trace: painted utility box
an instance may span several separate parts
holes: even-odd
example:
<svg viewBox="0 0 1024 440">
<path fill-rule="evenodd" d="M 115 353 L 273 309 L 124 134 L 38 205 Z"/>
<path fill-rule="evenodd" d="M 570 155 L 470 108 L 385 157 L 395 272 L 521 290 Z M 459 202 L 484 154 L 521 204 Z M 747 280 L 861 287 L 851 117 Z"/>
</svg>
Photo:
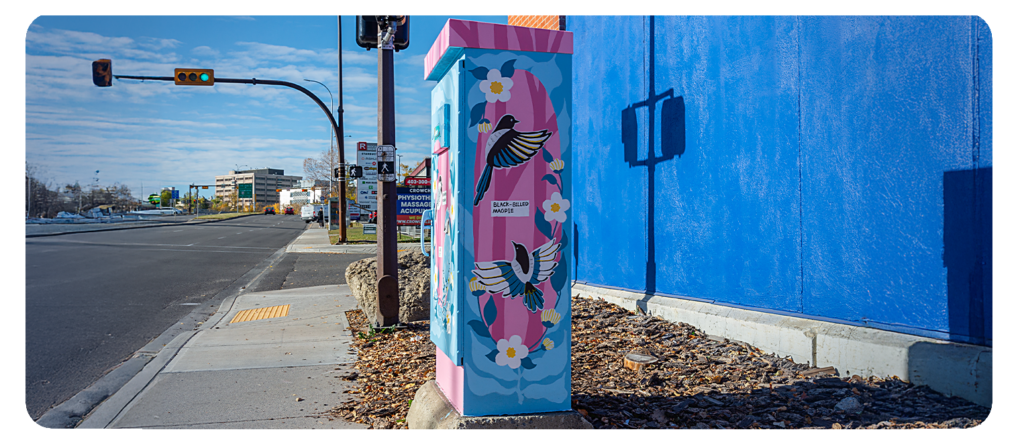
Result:
<svg viewBox="0 0 1024 440">
<path fill-rule="evenodd" d="M 572 33 L 457 20 L 449 20 L 425 58 L 425 79 L 439 81 L 432 93 L 432 162 L 436 164 L 431 201 L 434 234 L 430 250 L 431 270 L 431 340 L 437 347 L 437 383 L 451 403 L 465 416 L 537 413 L 570 410 L 570 282 L 572 265 L 571 202 L 572 186 L 571 147 Z"/>
</svg>

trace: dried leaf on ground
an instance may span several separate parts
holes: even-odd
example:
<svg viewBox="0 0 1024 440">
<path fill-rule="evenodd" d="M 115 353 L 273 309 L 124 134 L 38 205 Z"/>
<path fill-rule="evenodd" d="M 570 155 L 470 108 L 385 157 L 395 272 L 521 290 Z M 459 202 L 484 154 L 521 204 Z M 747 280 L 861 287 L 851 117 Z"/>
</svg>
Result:
<svg viewBox="0 0 1024 440">
<path fill-rule="evenodd" d="M 745 343 L 707 335 L 688 324 L 674 323 L 649 315 L 634 313 L 604 301 L 575 297 L 572 306 L 572 407 L 599 429 L 729 428 L 734 429 L 867 429 L 972 428 L 985 420 L 990 410 L 957 397 L 944 396 L 925 386 L 915 386 L 896 378 L 841 378 L 825 366 L 816 369 L 760 350 Z M 409 323 L 408 328 L 385 334 L 371 332 L 362 311 L 348 311 L 351 333 L 359 338 L 357 370 L 358 400 L 345 402 L 329 411 L 329 415 L 378 428 L 407 428 L 405 421 L 410 403 L 420 385 L 434 378 L 434 345 L 430 342 L 428 322 Z M 631 353 L 653 356 L 659 360 L 636 372 L 625 367 L 622 358 Z"/>
</svg>

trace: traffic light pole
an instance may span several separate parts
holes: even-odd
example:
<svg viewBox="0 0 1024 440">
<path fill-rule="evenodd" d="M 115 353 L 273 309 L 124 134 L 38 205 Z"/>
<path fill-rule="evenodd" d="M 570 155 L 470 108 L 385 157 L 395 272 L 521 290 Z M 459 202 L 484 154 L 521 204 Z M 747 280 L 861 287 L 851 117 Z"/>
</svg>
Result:
<svg viewBox="0 0 1024 440">
<path fill-rule="evenodd" d="M 377 204 L 378 208 L 377 247 L 378 306 L 375 326 L 379 328 L 399 324 L 399 289 L 397 264 L 396 185 L 394 181 L 381 181 L 382 176 L 378 173 L 378 182 Z M 385 29 L 379 29 L 378 39 L 378 146 L 395 145 L 394 81 L 393 48 L 385 48 L 387 42 L 381 42 Z"/>
</svg>

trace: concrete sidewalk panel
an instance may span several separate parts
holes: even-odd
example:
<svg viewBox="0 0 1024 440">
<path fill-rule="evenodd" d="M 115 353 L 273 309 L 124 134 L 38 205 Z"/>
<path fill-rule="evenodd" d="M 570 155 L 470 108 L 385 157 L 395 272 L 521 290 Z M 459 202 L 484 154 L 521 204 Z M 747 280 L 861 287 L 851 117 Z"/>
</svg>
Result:
<svg viewBox="0 0 1024 440">
<path fill-rule="evenodd" d="M 267 427 L 280 425 L 272 422 L 283 419 L 292 421 L 278 427 L 301 427 L 296 425 L 310 425 L 320 421 L 333 427 L 363 428 L 359 425 L 327 420 L 322 414 L 339 403 L 351 399 L 351 395 L 342 393 L 353 387 L 352 383 L 333 377 L 340 375 L 335 366 L 317 366 L 311 367 L 273 368 L 176 373 L 162 372 L 112 424 L 112 428 L 210 428 L 209 424 L 235 424 L 236 428 L 252 428 L 254 422 Z M 320 418 L 302 423 L 293 419 L 319 416 Z"/>
</svg>

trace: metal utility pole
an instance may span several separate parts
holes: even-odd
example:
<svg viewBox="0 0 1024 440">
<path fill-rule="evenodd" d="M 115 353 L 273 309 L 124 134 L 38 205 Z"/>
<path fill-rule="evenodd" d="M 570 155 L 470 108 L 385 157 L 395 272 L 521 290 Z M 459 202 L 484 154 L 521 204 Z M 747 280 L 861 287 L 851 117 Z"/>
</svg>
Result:
<svg viewBox="0 0 1024 440">
<path fill-rule="evenodd" d="M 385 327 L 398 324 L 399 320 L 398 275 L 397 271 L 396 186 L 394 180 L 384 182 L 382 174 L 378 170 L 378 181 L 377 204 L 378 208 L 377 249 L 378 305 L 375 327 Z M 378 16 L 378 146 L 395 146 L 394 73 L 394 33 L 398 26 L 397 21 L 391 21 L 382 16 Z"/>
<path fill-rule="evenodd" d="M 338 39 L 339 99 L 337 111 L 337 123 L 339 131 L 338 139 L 339 157 L 339 167 L 342 168 L 339 181 L 339 211 L 340 215 L 339 222 L 339 239 L 338 244 L 343 244 L 347 242 L 347 229 L 349 221 L 347 211 L 347 167 L 345 162 L 343 141 L 344 137 L 343 118 L 343 77 L 342 72 L 343 68 L 342 61 L 342 34 L 341 15 L 337 16 L 338 24 Z"/>
</svg>

